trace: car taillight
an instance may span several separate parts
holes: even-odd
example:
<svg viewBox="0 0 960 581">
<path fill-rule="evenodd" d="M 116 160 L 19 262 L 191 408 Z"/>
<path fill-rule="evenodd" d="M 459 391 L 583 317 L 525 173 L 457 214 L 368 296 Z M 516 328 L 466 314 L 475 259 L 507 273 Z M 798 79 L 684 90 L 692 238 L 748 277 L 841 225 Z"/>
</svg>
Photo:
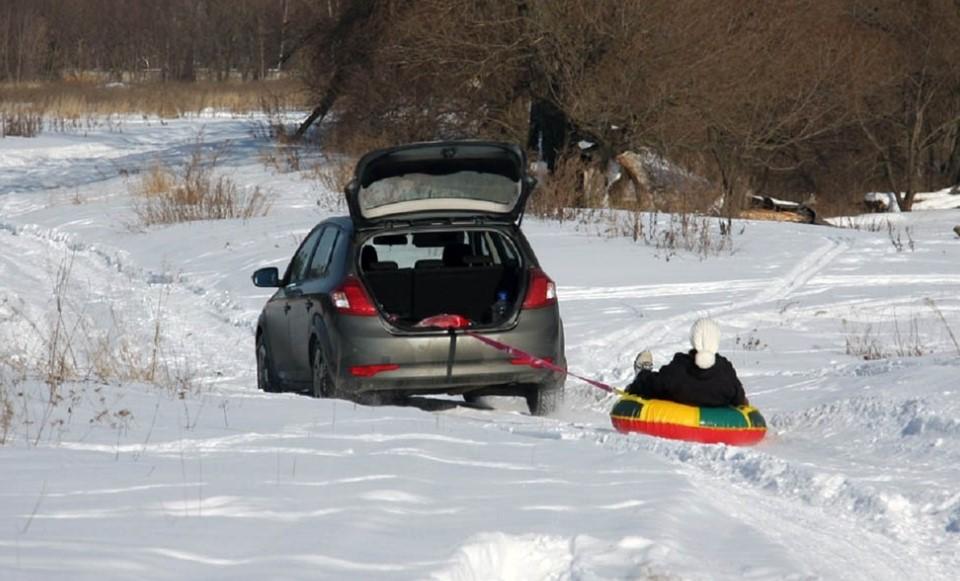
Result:
<svg viewBox="0 0 960 581">
<path fill-rule="evenodd" d="M 401 367 L 396 364 L 378 364 L 372 365 L 353 366 L 349 368 L 351 375 L 357 377 L 372 377 L 380 373 L 384 372 L 397 370 Z"/>
<path fill-rule="evenodd" d="M 357 316 L 376 316 L 377 310 L 360 281 L 350 275 L 340 286 L 331 293 L 331 299 L 338 313 Z"/>
<path fill-rule="evenodd" d="M 530 279 L 525 299 L 522 305 L 523 309 L 533 309 L 555 304 L 557 302 L 556 285 L 540 268 L 533 268 L 530 272 Z"/>
</svg>

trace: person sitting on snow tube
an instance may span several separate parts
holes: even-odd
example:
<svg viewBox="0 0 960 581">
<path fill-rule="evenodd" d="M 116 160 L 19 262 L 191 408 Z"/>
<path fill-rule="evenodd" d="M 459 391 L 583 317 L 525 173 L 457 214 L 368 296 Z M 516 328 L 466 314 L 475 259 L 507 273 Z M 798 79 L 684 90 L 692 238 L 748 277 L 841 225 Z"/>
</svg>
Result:
<svg viewBox="0 0 960 581">
<path fill-rule="evenodd" d="M 695 322 L 691 330 L 691 342 L 693 349 L 687 353 L 677 353 L 669 364 L 662 366 L 659 371 L 653 371 L 652 354 L 648 351 L 641 352 L 636 359 L 637 376 L 628 388 L 627 393 L 647 399 L 667 400 L 692 406 L 711 407 L 748 405 L 748 400 L 734 368 L 728 359 L 718 354 L 720 335 L 719 326 L 712 319 L 701 319 Z"/>
</svg>

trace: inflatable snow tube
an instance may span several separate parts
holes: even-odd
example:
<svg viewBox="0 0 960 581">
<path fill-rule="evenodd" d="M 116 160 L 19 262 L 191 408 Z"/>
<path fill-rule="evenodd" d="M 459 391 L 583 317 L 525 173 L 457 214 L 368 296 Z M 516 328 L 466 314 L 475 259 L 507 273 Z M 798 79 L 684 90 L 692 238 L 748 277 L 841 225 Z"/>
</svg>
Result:
<svg viewBox="0 0 960 581">
<path fill-rule="evenodd" d="M 758 410 L 753 406 L 696 407 L 663 400 L 648 400 L 632 395 L 623 395 L 611 410 L 611 419 L 614 427 L 621 432 L 638 432 L 660 437 L 704 443 L 721 443 L 742 446 L 755 444 L 764 438 L 766 431 L 765 420 Z"/>
</svg>

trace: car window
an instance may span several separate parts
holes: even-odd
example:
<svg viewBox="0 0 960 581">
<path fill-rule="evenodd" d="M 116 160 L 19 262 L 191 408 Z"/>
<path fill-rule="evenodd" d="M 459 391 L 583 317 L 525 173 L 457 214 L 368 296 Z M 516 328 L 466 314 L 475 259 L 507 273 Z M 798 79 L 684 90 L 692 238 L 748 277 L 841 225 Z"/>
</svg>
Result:
<svg viewBox="0 0 960 581">
<path fill-rule="evenodd" d="M 323 232 L 330 228 L 325 227 L 314 230 L 301 245 L 291 261 L 287 273 L 287 284 L 295 283 L 301 281 L 306 273 L 306 269 L 309 263 L 310 258 L 318 240 Z"/>
<path fill-rule="evenodd" d="M 501 263 L 500 259 L 495 247 L 490 243 L 491 235 L 489 232 L 485 232 L 476 238 L 474 245 L 479 247 L 479 255 L 491 257 L 493 263 Z"/>
<path fill-rule="evenodd" d="M 516 264 L 517 260 L 517 250 L 513 246 L 513 244 L 505 244 L 501 243 L 499 246 L 499 250 L 503 253 L 503 258 L 502 260 L 504 264 Z"/>
<path fill-rule="evenodd" d="M 410 234 L 391 234 L 391 243 L 378 244 L 376 239 L 366 242 L 363 246 L 372 246 L 376 252 L 376 261 L 393 263 L 400 269 L 417 267 L 417 263 L 436 262 L 442 260 L 444 253 L 444 245 L 417 246 Z M 478 233 L 472 233 L 466 240 L 470 242 L 470 250 L 468 258 L 486 258 L 489 265 L 502 264 L 504 256 L 509 260 L 516 260 L 517 252 L 512 243 L 502 235 L 493 231 L 485 231 Z M 396 243 L 400 239 L 406 239 L 401 243 Z"/>
<path fill-rule="evenodd" d="M 307 278 L 311 279 L 323 277 L 326 273 L 339 232 L 337 228 L 331 227 L 327 227 L 323 232 L 315 251 L 308 271 Z"/>
<path fill-rule="evenodd" d="M 399 268 L 413 268 L 417 261 L 426 260 L 442 260 L 443 246 L 431 247 L 419 247 L 413 244 L 411 235 L 407 234 L 394 235 L 394 238 L 404 237 L 407 241 L 402 244 L 380 244 L 368 242 L 364 246 L 373 246 L 377 254 L 377 262 L 392 262 L 397 264 Z"/>
</svg>

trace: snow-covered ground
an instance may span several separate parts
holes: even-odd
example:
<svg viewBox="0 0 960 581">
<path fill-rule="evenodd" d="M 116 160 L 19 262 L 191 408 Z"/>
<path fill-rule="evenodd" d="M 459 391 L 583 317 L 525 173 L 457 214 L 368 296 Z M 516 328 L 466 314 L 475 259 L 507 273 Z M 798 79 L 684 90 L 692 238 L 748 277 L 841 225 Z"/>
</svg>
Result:
<svg viewBox="0 0 960 581">
<path fill-rule="evenodd" d="M 255 391 L 252 329 L 267 293 L 248 282 L 254 268 L 286 261 L 307 229 L 343 205 L 306 172 L 280 173 L 263 165 L 257 120 L 210 116 L 161 122 L 134 118 L 89 133 L 0 139 L 0 386 L 13 414 L 0 454 L 0 579 L 355 579 L 955 579 L 960 561 L 960 349 L 953 334 L 960 333 L 960 210 L 943 209 L 845 220 L 860 229 L 752 222 L 734 224 L 733 250 L 704 260 L 594 233 L 606 225 L 526 221 L 524 227 L 546 270 L 558 283 L 571 369 L 621 386 L 629 381 L 635 352 L 650 346 L 660 363 L 685 346 L 688 327 L 698 316 L 713 315 L 725 331 L 722 349 L 738 368 L 750 397 L 773 425 L 766 441 L 751 449 L 696 445 L 614 433 L 606 415 L 613 400 L 571 380 L 564 409 L 554 418 L 533 418 L 512 400 L 481 410 L 450 399 L 417 399 L 411 406 L 373 408 L 294 395 L 266 395 Z M 219 170 L 246 187 L 258 186 L 273 197 L 267 218 L 138 228 L 129 191 L 142 170 L 155 163 L 182 164 L 199 141 L 221 152 Z M 80 357 L 106 352 L 116 368 L 139 368 L 154 360 L 180 382 L 169 388 L 140 381 L 73 379 L 60 387 L 56 406 L 27 360 L 43 358 L 58 312 L 54 292 L 59 277 L 63 332 Z"/>
</svg>

